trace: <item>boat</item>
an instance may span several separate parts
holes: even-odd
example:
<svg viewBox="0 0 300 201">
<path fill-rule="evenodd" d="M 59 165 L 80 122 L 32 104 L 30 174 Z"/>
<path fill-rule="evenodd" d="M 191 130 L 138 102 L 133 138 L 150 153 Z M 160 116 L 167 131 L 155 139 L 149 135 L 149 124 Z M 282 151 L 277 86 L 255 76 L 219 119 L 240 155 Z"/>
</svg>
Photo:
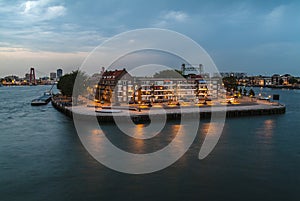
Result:
<svg viewBox="0 0 300 201">
<path fill-rule="evenodd" d="M 96 110 L 96 112 L 103 113 L 121 113 L 122 111 L 121 110 L 109 109 L 103 109 L 99 110 Z"/>
<path fill-rule="evenodd" d="M 260 92 L 258 96 L 259 101 L 260 100 L 263 100 L 270 101 L 271 97 L 271 95 L 268 95 L 265 93 Z"/>
<path fill-rule="evenodd" d="M 270 101 L 271 96 L 259 96 L 258 98 L 259 100 L 263 100 Z"/>
<path fill-rule="evenodd" d="M 41 97 L 34 99 L 31 101 L 31 105 L 33 106 L 37 106 L 46 105 L 51 101 L 52 95 L 52 90 L 55 84 L 53 84 L 50 90 L 49 90 L 45 92 L 44 93 Z"/>
<path fill-rule="evenodd" d="M 47 105 L 50 101 L 52 96 L 51 92 L 46 92 L 43 94 L 44 95 L 40 97 L 32 100 L 31 103 L 32 106 L 34 106 Z"/>
</svg>

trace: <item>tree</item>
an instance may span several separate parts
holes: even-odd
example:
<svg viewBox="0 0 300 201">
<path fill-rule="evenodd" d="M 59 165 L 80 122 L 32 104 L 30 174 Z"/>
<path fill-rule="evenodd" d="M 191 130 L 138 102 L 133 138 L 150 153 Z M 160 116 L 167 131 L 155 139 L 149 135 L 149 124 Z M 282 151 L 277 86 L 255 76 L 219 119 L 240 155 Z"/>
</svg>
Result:
<svg viewBox="0 0 300 201">
<path fill-rule="evenodd" d="M 249 94 L 250 97 L 254 97 L 255 95 L 255 93 L 253 89 L 250 89 Z"/>
<path fill-rule="evenodd" d="M 284 82 L 282 78 L 280 78 L 279 81 L 279 85 L 283 85 L 283 81 Z"/>
<path fill-rule="evenodd" d="M 237 81 L 235 77 L 231 76 L 229 77 L 224 77 L 223 79 L 224 87 L 225 87 L 227 91 L 231 92 L 232 91 L 236 91 L 237 89 Z"/>
<path fill-rule="evenodd" d="M 182 76 L 181 71 L 177 70 L 162 70 L 164 71 L 160 71 L 154 74 L 153 77 L 156 78 L 182 78 Z"/>
<path fill-rule="evenodd" d="M 87 76 L 84 72 L 77 70 L 65 75 L 61 77 L 57 85 L 57 87 L 61 92 L 62 94 L 70 97 L 73 96 L 77 101 L 78 96 L 86 92 L 86 84 Z"/>
<path fill-rule="evenodd" d="M 239 91 L 239 96 L 242 95 L 242 88 L 240 86 Z"/>
<path fill-rule="evenodd" d="M 244 88 L 243 93 L 244 96 L 248 95 L 247 94 L 247 90 L 248 89 Z"/>
<path fill-rule="evenodd" d="M 288 81 L 289 83 L 290 84 L 297 84 L 298 82 L 298 81 L 295 77 L 291 77 L 291 79 L 290 77 Z"/>
</svg>

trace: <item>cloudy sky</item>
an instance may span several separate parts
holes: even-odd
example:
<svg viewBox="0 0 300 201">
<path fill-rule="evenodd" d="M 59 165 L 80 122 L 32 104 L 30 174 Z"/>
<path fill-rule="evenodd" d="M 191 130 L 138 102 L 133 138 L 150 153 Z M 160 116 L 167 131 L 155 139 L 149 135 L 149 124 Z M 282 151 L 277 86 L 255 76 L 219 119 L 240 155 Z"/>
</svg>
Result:
<svg viewBox="0 0 300 201">
<path fill-rule="evenodd" d="M 237 71 L 252 74 L 290 73 L 296 75 L 300 75 L 300 1 L 259 1 L 211 1 L 189 0 L 185 1 L 165 0 L 130 0 L 126 1 L 116 0 L 102 0 L 98 1 L 86 0 L 82 1 L 72 0 L 48 0 L 22 1 L 0 0 L 0 77 L 12 74 L 23 76 L 28 71 L 30 66 L 36 67 L 40 76 L 61 67 L 67 72 L 71 71 L 79 67 L 90 51 L 109 38 L 117 34 L 134 29 L 154 27 L 168 29 L 181 33 L 191 38 L 201 45 L 210 55 L 215 62 L 220 71 Z"/>
</svg>

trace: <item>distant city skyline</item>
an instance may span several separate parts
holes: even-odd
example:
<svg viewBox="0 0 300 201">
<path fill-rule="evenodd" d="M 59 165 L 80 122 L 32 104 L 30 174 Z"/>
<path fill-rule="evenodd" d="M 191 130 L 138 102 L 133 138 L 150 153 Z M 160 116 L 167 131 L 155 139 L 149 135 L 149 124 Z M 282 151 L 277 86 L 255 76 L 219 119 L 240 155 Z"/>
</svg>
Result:
<svg viewBox="0 0 300 201">
<path fill-rule="evenodd" d="M 226 77 L 230 77 L 232 76 L 237 78 L 248 77 L 270 77 L 279 75 L 280 76 L 289 76 L 294 77 L 299 79 L 300 77 L 300 76 L 289 73 L 285 73 L 281 74 L 276 72 L 274 72 L 270 74 L 253 74 L 245 72 L 237 71 L 221 71 L 217 76 Z M 57 68 L 56 70 L 52 70 L 48 72 L 41 72 L 38 70 L 34 68 L 36 76 L 36 79 L 40 79 L 47 78 L 51 79 L 51 77 L 54 78 L 59 78 L 66 74 L 70 73 L 76 70 L 77 69 L 75 69 L 70 72 L 66 72 L 61 68 Z M 154 66 L 150 68 L 156 69 L 153 74 L 145 74 L 145 70 L 141 71 L 141 73 L 139 68 L 134 68 L 134 70 L 130 71 L 129 72 L 136 77 L 152 77 L 156 74 L 163 71 L 168 70 L 166 71 L 170 70 L 170 68 L 166 68 L 160 69 L 163 67 L 158 65 L 152 65 Z M 31 69 L 28 69 L 28 73 L 27 71 L 24 75 L 12 74 L 8 74 L 4 76 L 0 77 L 1 78 L 13 77 L 17 77 L 21 79 L 25 79 L 29 76 L 30 72 Z M 107 71 L 113 71 L 117 70 L 128 69 L 121 67 L 114 67 L 116 68 L 105 69 L 105 68 L 93 73 L 88 75 L 90 77 L 101 74 L 102 70 Z M 214 76 L 216 75 L 214 73 L 210 73 L 203 71 L 204 72 L 200 72 L 200 74 L 207 76 L 207 75 Z M 198 72 L 194 71 L 196 72 L 191 72 L 191 74 L 197 74 Z M 182 70 L 179 68 L 175 70 Z"/>
<path fill-rule="evenodd" d="M 134 29 L 152 27 L 169 29 L 184 34 L 199 43 L 211 56 L 220 72 L 244 72 L 250 75 L 271 75 L 275 73 L 282 74 L 288 73 L 299 77 L 300 58 L 298 55 L 300 51 L 300 42 L 299 38 L 300 32 L 300 1 L 232 1 L 228 2 L 222 1 L 189 1 L 184 3 L 179 1 L 138 1 L 134 0 L 129 2 L 104 0 L 100 2 L 96 1 L 45 0 L 29 1 L 10 1 L 0 0 L 0 7 L 0 77 L 11 75 L 23 76 L 29 72 L 30 67 L 35 67 L 38 71 L 50 73 L 60 67 L 67 73 L 78 69 L 90 51 L 107 39 L 117 34 Z"/>
</svg>

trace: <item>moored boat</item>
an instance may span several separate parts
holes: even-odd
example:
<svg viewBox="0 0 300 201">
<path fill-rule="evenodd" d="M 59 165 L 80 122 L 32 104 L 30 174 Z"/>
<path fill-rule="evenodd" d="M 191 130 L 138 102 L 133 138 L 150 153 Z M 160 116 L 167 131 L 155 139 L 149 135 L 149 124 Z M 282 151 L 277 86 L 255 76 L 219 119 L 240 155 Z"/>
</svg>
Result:
<svg viewBox="0 0 300 201">
<path fill-rule="evenodd" d="M 52 95 L 50 92 L 45 92 L 44 95 L 31 101 L 31 105 L 34 106 L 46 105 L 47 104 L 50 102 Z"/>
</svg>

